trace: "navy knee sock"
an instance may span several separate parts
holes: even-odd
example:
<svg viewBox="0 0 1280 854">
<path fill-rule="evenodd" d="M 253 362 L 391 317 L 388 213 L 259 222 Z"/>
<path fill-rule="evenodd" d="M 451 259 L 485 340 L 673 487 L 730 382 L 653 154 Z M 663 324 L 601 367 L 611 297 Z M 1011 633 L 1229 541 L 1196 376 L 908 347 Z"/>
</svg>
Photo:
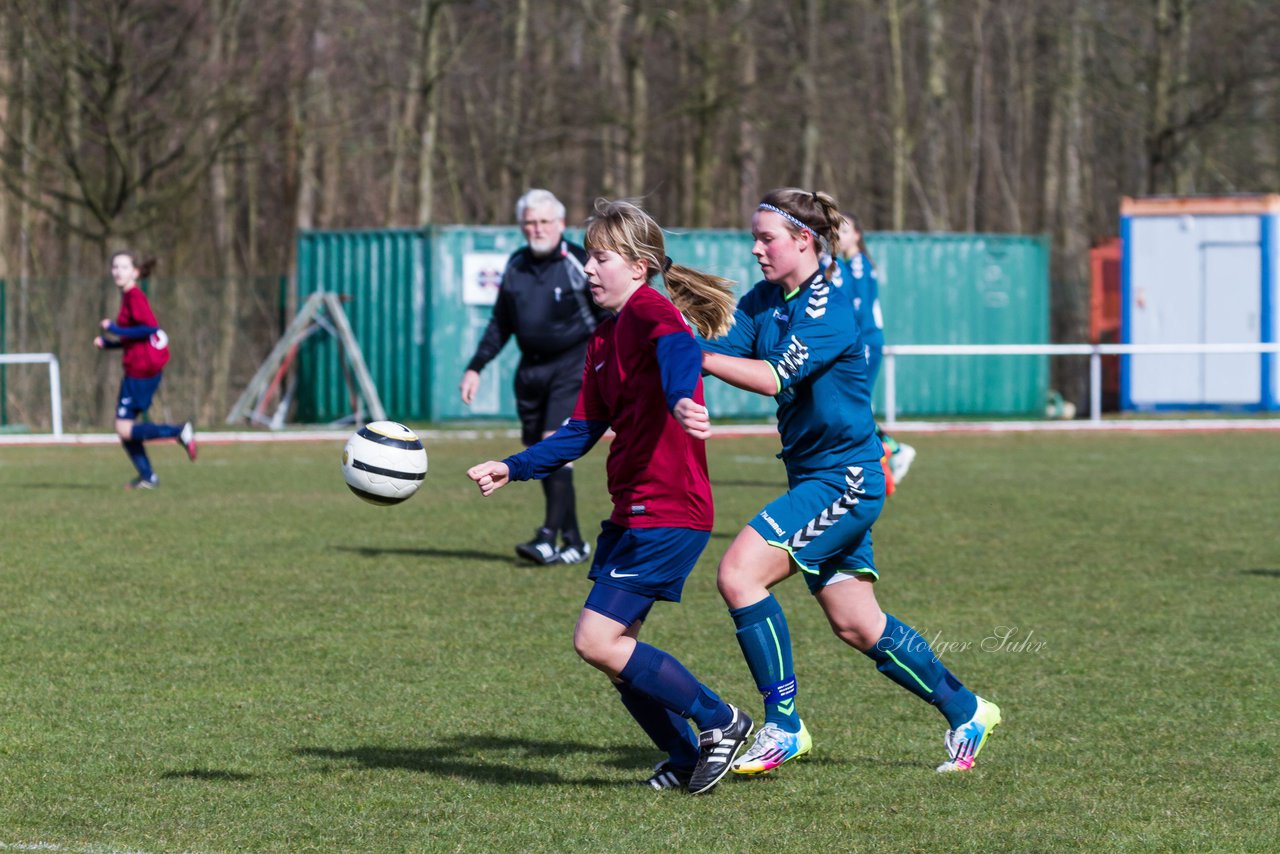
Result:
<svg viewBox="0 0 1280 854">
<path fill-rule="evenodd" d="M 699 757 L 699 748 L 697 740 L 686 719 L 669 710 L 663 705 L 625 683 L 612 683 L 619 693 L 622 704 L 659 750 L 667 754 L 672 765 L 678 769 L 691 770 L 696 764 Z"/>
<path fill-rule="evenodd" d="M 880 640 L 864 653 L 875 662 L 877 670 L 899 685 L 938 708 L 953 730 L 972 718 L 977 708 L 977 698 L 937 658 L 926 640 L 913 629 L 887 613 L 886 626 Z"/>
<path fill-rule="evenodd" d="M 131 439 L 126 441 L 122 441 L 122 445 L 138 473 L 140 477 L 150 480 L 154 474 L 142 440 Z"/>
<path fill-rule="evenodd" d="M 727 704 L 689 672 L 680 662 L 668 653 L 644 643 L 637 642 L 634 652 L 619 675 L 628 685 L 683 718 L 691 719 L 699 730 L 726 726 L 732 719 L 732 711 Z"/>
<path fill-rule="evenodd" d="M 182 425 L 160 424 L 149 422 L 136 422 L 131 429 L 131 437 L 133 441 L 143 442 L 156 439 L 176 438 L 181 433 Z"/>
</svg>

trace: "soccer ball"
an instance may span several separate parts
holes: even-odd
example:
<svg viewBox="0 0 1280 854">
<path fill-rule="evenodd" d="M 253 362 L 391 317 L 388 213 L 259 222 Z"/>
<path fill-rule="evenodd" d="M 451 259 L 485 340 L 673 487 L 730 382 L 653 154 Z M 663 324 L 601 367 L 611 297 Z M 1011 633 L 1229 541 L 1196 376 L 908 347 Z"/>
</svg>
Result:
<svg viewBox="0 0 1280 854">
<path fill-rule="evenodd" d="M 378 421 L 367 424 L 350 437 L 344 448 L 342 458 L 342 470 L 344 478 L 351 491 L 363 500 L 380 505 L 398 504 L 411 497 L 420 487 L 428 468 L 428 457 L 421 440 L 407 426 L 391 421 Z"/>
</svg>

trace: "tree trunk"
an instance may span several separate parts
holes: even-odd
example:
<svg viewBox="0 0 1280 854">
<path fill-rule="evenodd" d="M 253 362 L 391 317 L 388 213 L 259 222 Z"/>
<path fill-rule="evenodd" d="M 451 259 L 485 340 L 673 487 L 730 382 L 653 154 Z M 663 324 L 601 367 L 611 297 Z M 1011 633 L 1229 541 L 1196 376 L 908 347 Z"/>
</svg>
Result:
<svg viewBox="0 0 1280 854">
<path fill-rule="evenodd" d="M 1071 14 L 1068 37 L 1066 74 L 1064 83 L 1061 216 L 1054 290 L 1054 317 L 1058 326 L 1056 340 L 1074 342 L 1087 340 L 1088 331 L 1089 261 L 1089 237 L 1084 189 L 1086 181 L 1085 138 L 1085 99 L 1087 56 L 1087 24 L 1091 19 L 1088 0 L 1078 0 Z M 1082 412 L 1087 411 L 1085 365 L 1075 360 L 1058 360 L 1057 389 Z"/>
<path fill-rule="evenodd" d="M 9 56 L 18 54 L 12 41 L 14 29 L 11 16 L 16 17 L 16 12 L 7 8 L 0 11 L 0 127 L 11 127 L 13 105 L 10 95 L 14 82 L 14 72 Z M 8 253 L 3 249 L 10 244 L 11 237 L 9 232 L 11 197 L 8 193 L 0 193 L 0 282 L 5 282 L 10 274 Z M 0 138 L 0 172 L 9 166 L 10 146 L 7 139 Z M 7 327 L 9 314 L 6 306 L 6 314 L 0 318 L 0 338 L 8 342 Z"/>
<path fill-rule="evenodd" d="M 625 175 L 626 161 L 625 130 L 630 107 L 626 97 L 629 93 L 625 80 L 623 49 L 624 33 L 627 22 L 627 8 L 625 4 L 605 1 L 602 9 L 597 9 L 592 2 L 584 2 L 584 12 L 589 19 L 599 18 L 600 55 L 597 76 L 608 96 L 603 114 L 598 122 L 600 165 L 599 189 L 603 196 L 612 199 L 626 194 L 627 179 Z"/>
<path fill-rule="evenodd" d="M 949 74 L 945 35 L 946 22 L 939 0 L 923 0 L 926 32 L 926 79 L 924 108 L 922 112 L 925 179 L 921 182 L 926 191 L 919 195 L 926 229 L 930 231 L 950 231 L 950 202 L 945 155 L 946 133 L 944 118 L 948 103 L 948 82 Z"/>
<path fill-rule="evenodd" d="M 987 130 L 984 125 L 986 121 L 985 93 L 988 61 L 984 22 L 986 0 L 977 0 L 972 20 L 972 31 L 974 43 L 974 64 L 971 91 L 971 130 L 969 144 L 967 182 L 965 200 L 965 231 L 972 233 L 977 229 L 977 216 L 982 175 L 982 139 Z"/>
<path fill-rule="evenodd" d="M 1172 192 L 1170 138 L 1174 117 L 1173 92 L 1177 65 L 1175 41 L 1170 34 L 1177 28 L 1174 20 L 1176 0 L 1155 0 L 1155 48 L 1151 84 L 1151 108 L 1147 144 L 1147 193 Z"/>
<path fill-rule="evenodd" d="M 80 253 L 82 241 L 78 233 L 82 230 L 83 208 L 68 201 L 63 203 L 63 216 L 67 224 L 61 255 L 61 268 L 66 271 L 80 270 Z M 70 150 L 77 151 L 81 148 L 83 129 L 82 114 L 79 106 L 83 97 L 80 76 L 74 73 L 67 76 L 67 88 L 64 94 L 64 113 L 67 118 L 67 145 Z M 79 27 L 79 0 L 67 0 L 67 32 L 77 38 Z M 74 187 L 68 187 L 69 194 L 74 192 Z"/>
<path fill-rule="evenodd" d="M 645 166 L 647 151 L 649 117 L 648 100 L 648 76 L 645 61 L 645 45 L 651 31 L 651 19 L 644 5 L 637 3 L 631 7 L 631 20 L 626 50 L 627 82 L 629 108 L 626 121 L 625 184 L 624 189 L 627 196 L 642 196 L 647 192 Z"/>
<path fill-rule="evenodd" d="M 1186 101 L 1190 78 L 1188 64 L 1192 31 L 1192 8 L 1190 0 L 1175 0 L 1177 7 L 1177 39 L 1175 76 L 1174 103 L 1175 116 L 1180 118 L 1189 112 L 1189 106 Z M 1172 167 L 1174 191 L 1177 194 L 1186 194 L 1194 192 L 1194 168 L 1190 157 L 1179 156 L 1174 159 Z"/>
<path fill-rule="evenodd" d="M 23 194 L 18 201 L 17 234 L 18 247 L 15 273 L 18 279 L 17 332 L 17 352 L 26 352 L 30 349 L 29 334 L 29 321 L 31 310 L 31 232 L 33 225 L 32 207 Z M 31 39 L 24 25 L 18 36 L 21 47 L 19 67 L 20 89 L 22 96 L 18 119 L 19 141 L 19 156 L 18 169 L 21 174 L 27 174 L 31 168 L 31 152 L 34 141 L 34 126 L 32 100 L 34 93 L 33 69 L 29 57 Z"/>
<path fill-rule="evenodd" d="M 745 97 L 739 100 L 737 121 L 738 127 L 739 193 L 740 222 L 745 223 L 749 221 L 763 192 L 760 176 L 760 141 L 751 98 Z M 737 5 L 739 26 L 734 32 L 734 53 L 742 59 L 740 70 L 742 92 L 753 93 L 758 84 L 757 52 L 750 47 L 746 26 L 753 16 L 753 0 L 739 0 Z"/>
<path fill-rule="evenodd" d="M 819 34 L 821 12 L 819 0 L 804 0 L 802 12 L 804 16 L 802 27 L 803 52 L 796 70 L 800 78 L 803 108 L 801 119 L 801 162 L 800 179 L 802 188 L 813 191 L 817 188 L 821 132 L 818 124 L 822 113 L 821 93 L 822 89 L 818 77 L 827 68 L 821 61 L 821 52 Z"/>
<path fill-rule="evenodd" d="M 890 102 L 891 158 L 891 229 L 895 231 L 904 230 L 906 221 L 905 198 L 910 143 L 907 123 L 906 96 L 900 0 L 888 0 L 887 7 L 889 30 L 889 50 L 891 63 Z"/>
<path fill-rule="evenodd" d="M 210 168 L 210 204 L 217 273 L 223 282 L 217 326 L 219 330 L 208 393 L 197 397 L 202 402 L 201 421 L 212 422 L 229 409 L 228 392 L 234 354 L 239 346 L 240 316 L 240 273 L 236 260 L 235 230 L 234 223 L 236 206 L 232 198 L 231 186 L 234 181 L 234 165 L 228 153 L 224 152 L 215 159 Z M 234 63 L 238 53 L 237 29 L 242 7 L 242 0 L 215 0 L 210 4 L 216 19 L 208 54 L 217 75 Z M 216 119 L 210 119 L 210 133 L 217 133 Z"/>
<path fill-rule="evenodd" d="M 536 119 L 531 116 L 527 100 L 526 77 L 534 71 L 530 58 L 530 43 L 529 36 L 530 0 L 517 0 L 513 13 L 510 58 L 514 65 L 510 73 L 500 83 L 499 96 L 493 105 L 498 108 L 492 119 L 498 124 L 500 138 L 496 195 L 490 202 L 493 209 L 510 211 L 518 195 L 523 191 L 529 160 L 521 149 L 523 142 L 522 132 L 526 126 L 536 126 Z"/>
<path fill-rule="evenodd" d="M 423 45 L 422 76 L 424 89 L 423 119 L 418 148 L 418 202 L 416 222 L 419 227 L 427 226 L 434 221 L 436 184 L 435 179 L 436 157 L 438 145 L 438 130 L 441 107 L 441 94 L 440 79 L 442 72 L 442 63 L 440 45 L 440 28 L 446 24 L 448 11 L 436 0 L 431 0 L 429 13 L 426 17 Z"/>
<path fill-rule="evenodd" d="M 1020 147 L 1019 128 L 1021 124 L 1020 101 L 1020 69 L 1017 62 L 1017 47 L 1008 14 L 996 9 L 992 14 L 999 14 L 1003 25 L 999 30 L 1005 38 L 1003 55 L 1008 68 L 1002 72 L 994 71 L 986 76 L 984 102 L 991 104 L 989 111 L 992 116 L 991 126 L 983 136 L 983 155 L 986 165 L 984 169 L 992 184 L 991 191 L 1002 204 L 1004 216 L 998 220 L 992 216 L 986 230 L 1022 232 L 1022 220 L 1018 190 Z M 1005 82 L 1007 90 L 1015 94 L 1000 105 L 992 89 L 994 76 Z M 988 204 L 994 215 L 996 209 L 995 198 Z"/>
<path fill-rule="evenodd" d="M 394 123 L 391 138 L 391 161 L 388 177 L 386 222 L 390 227 L 400 223 L 401 199 L 405 165 L 411 140 L 418 126 L 418 114 L 425 100 L 430 83 L 427 79 L 428 50 L 435 0 L 420 0 L 415 20 L 416 46 L 415 54 L 409 65 L 409 76 L 405 86 L 399 95 L 399 120 Z"/>
</svg>

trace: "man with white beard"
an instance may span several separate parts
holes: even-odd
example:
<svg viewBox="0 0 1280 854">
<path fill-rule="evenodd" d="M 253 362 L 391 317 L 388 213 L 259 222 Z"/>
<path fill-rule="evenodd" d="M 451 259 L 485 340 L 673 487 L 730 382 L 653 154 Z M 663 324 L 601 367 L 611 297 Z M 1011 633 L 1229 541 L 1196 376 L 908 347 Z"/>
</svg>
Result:
<svg viewBox="0 0 1280 854">
<path fill-rule="evenodd" d="M 515 395 L 524 446 L 531 446 L 555 431 L 570 417 L 579 392 L 587 343 L 597 325 L 609 313 L 595 305 L 587 289 L 584 268 L 587 255 L 582 247 L 564 240 L 565 207 L 550 191 L 532 188 L 516 203 L 516 218 L 528 244 L 511 255 L 502 278 L 492 317 L 462 378 L 460 389 L 462 401 L 470 406 L 479 387 L 480 373 L 514 334 L 522 356 L 515 378 Z M 591 550 L 579 531 L 571 464 L 541 480 L 546 506 L 544 521 L 532 540 L 516 546 L 517 555 L 538 565 L 575 564 L 587 560 Z"/>
</svg>

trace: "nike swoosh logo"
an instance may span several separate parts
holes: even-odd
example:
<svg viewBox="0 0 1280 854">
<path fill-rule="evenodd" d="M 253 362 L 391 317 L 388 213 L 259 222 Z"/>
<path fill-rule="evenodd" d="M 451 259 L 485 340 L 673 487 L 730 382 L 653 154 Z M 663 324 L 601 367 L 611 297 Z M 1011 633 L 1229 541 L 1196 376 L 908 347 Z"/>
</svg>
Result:
<svg viewBox="0 0 1280 854">
<path fill-rule="evenodd" d="M 621 578 L 636 577 L 639 573 L 620 573 L 616 567 L 610 572 L 610 576 L 614 578 Z"/>
<path fill-rule="evenodd" d="M 605 366 L 605 362 L 600 362 L 594 366 L 594 370 L 598 372 L 600 370 Z"/>
</svg>

